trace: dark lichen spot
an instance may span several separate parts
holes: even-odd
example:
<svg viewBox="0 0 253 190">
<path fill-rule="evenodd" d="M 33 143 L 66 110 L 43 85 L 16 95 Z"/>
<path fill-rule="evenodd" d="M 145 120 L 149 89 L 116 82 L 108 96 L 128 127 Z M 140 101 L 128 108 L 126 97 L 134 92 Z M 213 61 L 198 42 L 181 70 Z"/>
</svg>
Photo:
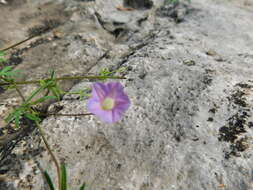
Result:
<svg viewBox="0 0 253 190">
<path fill-rule="evenodd" d="M 216 108 L 211 108 L 211 110 L 210 108 L 208 112 L 210 112 L 214 114 L 216 112 Z"/>
<path fill-rule="evenodd" d="M 62 23 L 58 20 L 54 19 L 50 19 L 48 20 L 43 20 L 41 25 L 38 25 L 28 29 L 28 33 L 29 37 L 36 36 L 43 34 L 50 31 L 55 28 L 59 26 Z"/>
<path fill-rule="evenodd" d="M 168 1 L 164 1 L 164 5 L 157 9 L 156 14 L 161 17 L 169 17 L 173 19 L 174 19 L 175 22 L 179 23 L 183 21 L 186 15 L 193 11 L 192 7 L 191 9 L 189 5 L 189 4 L 186 3 L 182 1 L 173 1 L 175 2 Z"/>
<path fill-rule="evenodd" d="M 248 138 L 246 137 L 244 137 L 240 139 L 230 145 L 230 152 L 226 152 L 225 154 L 225 158 L 228 159 L 232 156 L 239 157 L 241 156 L 240 152 L 242 152 L 246 150 L 248 147 L 249 149 L 249 145 Z"/>
<path fill-rule="evenodd" d="M 225 156 L 224 157 L 225 159 L 229 159 L 230 157 L 230 153 L 229 152 L 225 152 Z"/>
<path fill-rule="evenodd" d="M 20 64 L 23 60 L 19 55 L 12 54 L 7 63 L 7 65 L 16 65 Z"/>
<path fill-rule="evenodd" d="M 85 148 L 87 150 L 91 149 L 92 148 L 91 145 L 86 145 Z"/>
<path fill-rule="evenodd" d="M 246 118 L 249 116 L 243 112 L 242 113 L 238 113 L 234 115 L 230 118 L 228 119 L 228 123 L 224 126 L 222 126 L 219 130 L 219 135 L 218 140 L 220 141 L 224 141 L 234 143 L 235 141 L 241 133 L 245 133 L 247 131 L 245 130 L 246 124 Z"/>
<path fill-rule="evenodd" d="M 6 65 L 11 66 L 15 66 L 21 63 L 22 63 L 23 59 L 22 60 L 21 54 L 19 50 L 16 51 L 12 53 L 11 53 L 10 57 L 5 64 Z"/>
<path fill-rule="evenodd" d="M 202 80 L 204 84 L 209 85 L 212 83 L 212 79 L 210 75 L 206 75 L 202 78 L 204 79 Z"/>
<path fill-rule="evenodd" d="M 181 136 L 179 134 L 175 133 L 174 136 L 173 136 L 176 141 L 179 142 L 181 141 Z"/>
<path fill-rule="evenodd" d="M 235 144 L 232 145 L 234 145 L 234 149 L 237 151 L 242 152 L 246 150 L 248 148 L 249 148 L 248 138 L 247 137 L 243 137 L 245 138 L 242 138 L 238 140 L 237 140 Z"/>
<path fill-rule="evenodd" d="M 146 73 L 144 72 L 140 74 L 137 76 L 141 79 L 144 79 L 146 77 Z"/>
<path fill-rule="evenodd" d="M 252 88 L 253 86 L 245 83 L 239 83 L 235 85 L 238 86 L 242 88 Z"/>
<path fill-rule="evenodd" d="M 235 93 L 232 94 L 230 98 L 227 98 L 235 104 L 242 107 L 246 107 L 247 106 L 246 99 L 244 96 L 245 94 L 244 92 L 238 89 Z"/>
<path fill-rule="evenodd" d="M 118 169 L 121 169 L 122 165 L 120 163 L 116 165 L 117 170 Z"/>
<path fill-rule="evenodd" d="M 122 33 L 127 33 L 127 30 L 123 28 L 118 28 L 116 29 L 110 33 L 116 37 L 114 38 L 118 38 Z"/>
<path fill-rule="evenodd" d="M 207 120 L 207 121 L 212 122 L 214 119 L 211 117 L 210 116 Z"/>
<path fill-rule="evenodd" d="M 124 0 L 124 6 L 133 7 L 131 8 L 141 9 L 146 8 L 144 9 L 149 9 L 153 6 L 153 2 L 150 0 Z"/>
<path fill-rule="evenodd" d="M 193 139 L 192 137 L 192 141 L 198 141 L 200 139 L 198 137 L 194 137 Z"/>
<path fill-rule="evenodd" d="M 253 127 L 253 122 L 251 121 L 249 122 L 248 123 L 248 127 L 251 128 Z"/>
</svg>

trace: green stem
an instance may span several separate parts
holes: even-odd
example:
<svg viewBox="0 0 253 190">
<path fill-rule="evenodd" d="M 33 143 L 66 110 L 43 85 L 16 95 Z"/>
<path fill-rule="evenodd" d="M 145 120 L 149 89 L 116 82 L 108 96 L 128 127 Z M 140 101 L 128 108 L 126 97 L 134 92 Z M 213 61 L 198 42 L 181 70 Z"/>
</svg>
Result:
<svg viewBox="0 0 253 190">
<path fill-rule="evenodd" d="M 32 36 L 27 38 L 26 39 L 12 45 L 7 47 L 8 48 L 1 49 L 0 51 L 6 51 L 15 47 L 27 41 L 28 41 L 33 38 L 37 36 L 36 34 L 36 36 Z"/>
<path fill-rule="evenodd" d="M 87 79 L 126 79 L 126 77 L 120 76 L 75 76 L 71 77 L 61 77 L 53 79 L 56 81 L 65 80 L 66 80 Z M 14 83 L 17 85 L 33 84 L 40 83 L 41 80 L 33 80 L 29 81 L 18 81 Z M 11 85 L 13 83 L 7 82 L 2 82 L 4 83 L 0 83 L 0 87 L 1 86 Z M 45 78 L 47 79 L 42 79 L 45 80 L 51 80 L 51 78 Z"/>
<path fill-rule="evenodd" d="M 49 113 L 47 114 L 42 114 L 44 117 L 44 115 L 47 116 L 71 116 L 76 117 L 74 116 L 78 117 L 82 116 L 95 115 L 91 113 L 76 114 L 61 114 L 53 113 Z"/>
<path fill-rule="evenodd" d="M 54 154 L 50 147 L 48 142 L 47 141 L 45 137 L 45 133 L 44 132 L 37 121 L 36 122 L 36 126 L 38 129 L 43 141 L 45 144 L 46 148 L 52 159 L 55 165 L 57 170 L 58 182 L 58 186 L 59 190 L 61 189 L 61 171 L 59 161 L 58 163 L 57 159 Z"/>
</svg>

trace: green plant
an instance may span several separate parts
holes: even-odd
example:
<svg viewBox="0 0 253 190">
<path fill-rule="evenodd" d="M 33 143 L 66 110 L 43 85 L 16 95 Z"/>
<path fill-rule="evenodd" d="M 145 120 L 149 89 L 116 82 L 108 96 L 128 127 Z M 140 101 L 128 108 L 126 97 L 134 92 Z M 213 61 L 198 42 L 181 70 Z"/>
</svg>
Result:
<svg viewBox="0 0 253 190">
<path fill-rule="evenodd" d="M 89 89 L 86 89 L 75 92 L 65 92 L 59 87 L 58 81 L 65 80 L 88 79 L 106 80 L 107 79 L 125 79 L 125 77 L 119 76 L 112 76 L 113 74 L 119 72 L 121 72 L 125 69 L 121 69 L 114 71 L 110 71 L 107 69 L 102 69 L 98 76 L 82 76 L 56 77 L 54 71 L 51 71 L 49 77 L 44 79 L 25 81 L 17 81 L 20 71 L 16 71 L 13 67 L 9 66 L 4 66 L 0 71 L 0 86 L 5 88 L 6 90 L 11 89 L 15 90 L 22 100 L 22 102 L 19 106 L 14 108 L 13 110 L 5 119 L 7 123 L 15 123 L 16 128 L 21 128 L 20 121 L 23 119 L 27 119 L 33 122 L 37 128 L 46 148 L 52 159 L 57 171 L 58 183 L 58 190 L 67 190 L 67 174 L 65 164 L 60 164 L 50 147 L 49 143 L 47 141 L 43 130 L 40 125 L 43 118 L 48 115 L 63 116 L 80 116 L 91 115 L 91 113 L 77 114 L 58 114 L 56 113 L 46 114 L 35 107 L 44 102 L 52 99 L 57 101 L 61 99 L 62 95 L 69 94 L 79 94 L 83 98 L 89 95 L 88 92 Z M 29 85 L 32 84 L 36 84 L 39 86 L 26 97 L 22 93 L 19 88 L 20 85 Z M 48 171 L 43 171 L 43 175 L 50 189 L 51 190 L 55 190 L 53 181 L 47 172 Z M 6 60 L 4 58 L 5 54 L 4 52 L 0 52 L 0 62 L 5 62 Z M 85 190 L 85 184 L 82 184 L 79 190 Z"/>
<path fill-rule="evenodd" d="M 4 56 L 5 56 L 5 53 L 2 51 L 0 51 L 0 63 L 6 62 L 6 60 Z"/>
<path fill-rule="evenodd" d="M 126 69 L 127 68 L 123 67 L 115 70 L 110 71 L 108 68 L 104 68 L 100 69 L 99 73 L 99 77 L 100 76 L 105 78 L 100 80 L 106 80 L 108 76 L 109 77 L 112 76 L 114 74 L 119 73 L 119 74 L 123 73 Z"/>
<path fill-rule="evenodd" d="M 60 177 L 61 175 L 60 181 L 60 185 L 61 189 L 59 190 L 66 190 L 68 189 L 67 184 L 67 172 L 65 164 L 63 164 L 62 163 L 61 168 Z M 45 172 L 44 170 L 43 174 L 49 186 L 50 190 L 55 190 L 54 183 L 53 185 L 52 179 L 46 170 Z M 84 183 L 80 186 L 79 190 L 85 190 L 85 183 Z"/>
</svg>

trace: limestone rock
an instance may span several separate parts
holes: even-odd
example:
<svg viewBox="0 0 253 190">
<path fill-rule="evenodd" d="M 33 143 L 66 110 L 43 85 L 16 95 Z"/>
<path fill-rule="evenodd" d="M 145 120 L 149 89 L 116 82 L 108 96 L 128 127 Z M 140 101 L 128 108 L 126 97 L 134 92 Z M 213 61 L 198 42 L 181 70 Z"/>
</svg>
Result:
<svg viewBox="0 0 253 190">
<path fill-rule="evenodd" d="M 82 117 L 60 117 L 50 116 L 43 121 L 42 126 L 45 130 L 50 143 L 61 161 L 67 164 L 69 179 L 69 186 L 73 189 L 77 189 L 83 181 L 87 183 L 87 190 L 101 189 L 120 190 L 174 190 L 229 189 L 244 190 L 253 188 L 252 179 L 253 161 L 252 134 L 253 118 L 252 114 L 253 98 L 253 64 L 253 13 L 230 2 L 203 0 L 195 0 L 190 4 L 193 8 L 181 23 L 176 23 L 163 16 L 155 16 L 153 20 L 147 19 L 143 27 L 146 33 L 136 30 L 135 34 L 118 43 L 110 32 L 97 23 L 97 18 L 89 13 L 100 13 L 103 22 L 111 23 L 117 19 L 127 28 L 130 21 L 136 18 L 121 17 L 115 18 L 116 13 L 109 15 L 103 11 L 107 8 L 113 11 L 113 6 L 122 3 L 118 1 L 111 3 L 103 1 L 91 2 L 80 2 L 88 6 L 71 18 L 74 23 L 66 23 L 63 28 L 68 32 L 64 40 L 59 48 L 64 48 L 64 43 L 68 42 L 64 59 L 57 53 L 57 59 L 49 63 L 53 63 L 61 60 L 62 68 L 55 67 L 63 72 L 67 69 L 75 72 L 81 70 L 96 74 L 102 66 L 114 69 L 124 67 L 127 80 L 121 81 L 131 100 L 132 104 L 122 121 L 112 125 L 105 124 L 94 116 Z M 2 166 L 2 173 L 13 177 L 12 181 L 7 179 L 0 183 L 0 187 L 6 189 L 45 189 L 46 186 L 38 170 L 38 163 L 43 169 L 47 169 L 51 175 L 55 177 L 55 171 L 49 156 L 45 151 L 36 130 L 17 144 Z M 62 101 L 50 105 L 49 110 L 56 110 L 60 113 L 85 113 L 87 98 L 81 99 L 75 96 L 65 96 Z M 89 88 L 93 81 L 84 81 L 73 86 L 72 90 Z M 91 42 L 86 40 L 87 35 L 96 36 L 96 40 Z M 146 10 L 137 10 L 133 15 L 142 15 Z M 89 22 L 81 21 L 89 15 Z M 83 62 L 90 64 L 89 70 Z M 151 9 L 148 13 L 148 17 L 153 14 Z M 66 66 L 73 59 L 73 65 Z M 99 56 L 108 51 L 107 56 Z M 73 71 L 76 65 L 80 68 Z M 94 30 L 95 25 L 100 29 Z M 40 64 L 36 67 L 42 68 Z"/>
</svg>

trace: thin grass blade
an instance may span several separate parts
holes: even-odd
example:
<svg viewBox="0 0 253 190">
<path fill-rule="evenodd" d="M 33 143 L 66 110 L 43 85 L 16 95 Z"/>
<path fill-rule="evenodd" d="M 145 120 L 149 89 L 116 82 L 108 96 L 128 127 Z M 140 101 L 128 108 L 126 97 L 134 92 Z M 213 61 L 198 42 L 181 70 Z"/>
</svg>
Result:
<svg viewBox="0 0 253 190">
<path fill-rule="evenodd" d="M 51 190 L 55 190 L 55 189 L 50 176 L 49 175 L 45 170 L 43 173 L 43 174 L 50 189 Z"/>
<path fill-rule="evenodd" d="M 61 190 L 67 190 L 67 175 L 66 168 L 64 164 L 62 164 L 61 167 Z"/>
<path fill-rule="evenodd" d="M 86 186 L 84 182 L 83 184 L 80 188 L 79 190 L 85 190 L 85 186 Z"/>
</svg>

